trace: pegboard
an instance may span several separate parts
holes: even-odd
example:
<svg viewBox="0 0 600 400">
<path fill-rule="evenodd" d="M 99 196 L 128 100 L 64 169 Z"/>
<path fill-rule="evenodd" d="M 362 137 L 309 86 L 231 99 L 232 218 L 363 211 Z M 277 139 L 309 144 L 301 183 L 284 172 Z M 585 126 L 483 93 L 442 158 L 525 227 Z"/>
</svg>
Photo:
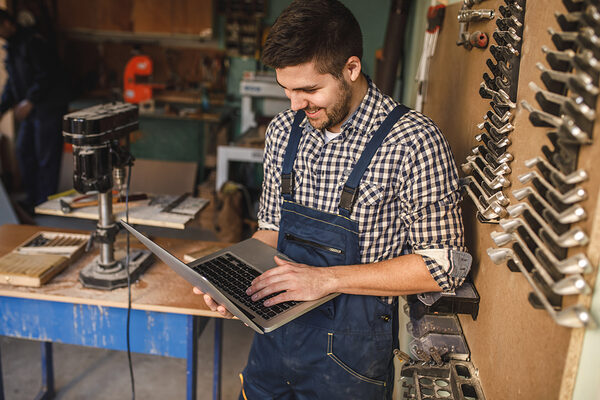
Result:
<svg viewBox="0 0 600 400">
<path fill-rule="evenodd" d="M 529 300 L 532 287 L 522 272 L 512 272 L 505 262 L 493 263 L 487 249 L 510 248 L 515 243 L 498 245 L 490 236 L 503 233 L 507 220 L 519 218 L 514 206 L 528 201 L 514 196 L 513 192 L 533 185 L 522 176 L 540 169 L 532 160 L 536 157 L 547 159 L 541 148 L 554 149 L 548 133 L 560 129 L 552 126 L 533 126 L 527 104 L 538 110 L 542 110 L 536 91 L 547 89 L 547 82 L 542 81 L 541 72 L 552 68 L 542 47 L 555 51 L 558 46 L 574 46 L 569 35 L 552 36 L 550 31 L 562 33 L 566 25 L 560 26 L 554 12 L 568 14 L 565 3 L 571 7 L 579 7 L 588 2 L 526 0 L 521 49 L 519 53 L 520 63 L 512 125 L 515 129 L 506 135 L 511 140 L 506 150 L 511 154 L 510 173 L 503 175 L 510 183 L 500 189 L 509 201 L 498 219 L 482 221 L 476 217 L 478 209 L 466 194 L 462 204 L 467 244 L 474 258 L 472 276 L 481 298 L 478 318 L 474 322 L 468 315 L 460 318 L 471 353 L 471 359 L 478 371 L 486 399 L 571 399 L 583 340 L 584 328 L 572 328 L 559 325 L 546 310 L 533 308 Z M 435 121 L 450 142 L 461 176 L 469 175 L 461 168 L 473 154 L 472 148 L 483 144 L 477 138 L 483 131 L 484 116 L 490 109 L 490 99 L 484 99 L 479 93 L 484 73 L 493 76 L 485 60 L 495 60 L 489 46 L 485 49 L 474 48 L 470 50 L 456 44 L 459 33 L 457 18 L 462 2 L 448 6 L 431 66 L 424 113 Z M 593 164 L 600 156 L 599 124 L 595 122 L 588 130 L 589 142 L 578 146 L 575 170 L 587 172 L 587 178 L 573 185 L 585 191 L 585 199 L 572 203 L 584 208 L 586 215 L 583 220 L 570 223 L 566 229 L 580 229 L 588 239 L 580 245 L 565 247 L 561 260 L 578 254 L 587 256 L 593 270 L 580 274 L 592 289 L 596 279 L 600 245 L 600 225 L 597 206 L 600 172 Z M 491 34 L 497 29 L 497 18 L 503 18 L 498 8 L 508 6 L 504 1 L 488 0 L 476 5 L 471 9 L 495 9 L 496 15 L 493 20 L 468 23 L 468 30 L 488 32 L 490 45 L 497 45 Z M 576 305 L 589 309 L 591 293 L 562 296 L 561 310 Z M 533 119 L 548 116 L 533 112 Z M 596 108 L 594 104 L 588 116 L 593 116 Z M 564 94 L 571 97 L 572 91 L 568 88 Z M 527 241 L 534 248 L 536 242 Z M 575 53 L 581 52 L 575 44 Z M 568 25 L 568 19 L 561 21 Z"/>
</svg>

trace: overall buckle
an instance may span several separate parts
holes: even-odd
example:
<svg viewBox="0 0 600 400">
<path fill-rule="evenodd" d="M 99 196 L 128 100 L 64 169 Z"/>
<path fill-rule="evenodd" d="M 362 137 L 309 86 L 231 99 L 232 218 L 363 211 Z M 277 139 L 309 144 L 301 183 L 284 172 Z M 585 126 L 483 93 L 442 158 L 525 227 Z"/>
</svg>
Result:
<svg viewBox="0 0 600 400">
<path fill-rule="evenodd" d="M 358 192 L 356 188 L 352 188 L 345 185 L 342 191 L 340 198 L 339 207 L 345 210 L 350 214 L 352 210 L 357 198 L 357 192 Z"/>
<path fill-rule="evenodd" d="M 293 170 L 291 173 L 287 174 L 282 174 L 281 179 L 281 191 L 282 195 L 290 195 L 292 194 L 293 182 Z"/>
</svg>

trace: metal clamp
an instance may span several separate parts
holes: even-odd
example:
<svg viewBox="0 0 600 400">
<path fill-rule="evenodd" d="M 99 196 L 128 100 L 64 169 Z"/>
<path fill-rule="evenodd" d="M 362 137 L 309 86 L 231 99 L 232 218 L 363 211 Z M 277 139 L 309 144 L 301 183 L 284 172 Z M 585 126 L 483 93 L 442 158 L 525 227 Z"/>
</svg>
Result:
<svg viewBox="0 0 600 400">
<path fill-rule="evenodd" d="M 584 307 L 580 305 L 569 307 L 559 311 L 555 310 L 542 291 L 535 282 L 521 262 L 511 249 L 503 248 L 500 249 L 490 248 L 486 251 L 494 263 L 499 264 L 504 262 L 509 259 L 512 259 L 514 263 L 525 277 L 533 290 L 536 296 L 553 320 L 558 324 L 565 327 L 578 328 L 590 326 L 595 326 L 596 324 L 590 312 Z"/>
</svg>

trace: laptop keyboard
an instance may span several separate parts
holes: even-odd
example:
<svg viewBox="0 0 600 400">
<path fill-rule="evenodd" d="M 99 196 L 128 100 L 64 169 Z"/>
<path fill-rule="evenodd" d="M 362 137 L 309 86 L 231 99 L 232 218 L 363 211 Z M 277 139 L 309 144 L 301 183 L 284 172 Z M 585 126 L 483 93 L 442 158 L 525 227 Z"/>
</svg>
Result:
<svg viewBox="0 0 600 400">
<path fill-rule="evenodd" d="M 226 253 L 203 263 L 194 266 L 193 269 L 212 283 L 212 284 L 231 296 L 266 320 L 270 319 L 292 307 L 298 303 L 295 301 L 289 301 L 277 304 L 267 308 L 263 304 L 265 300 L 277 295 L 279 293 L 274 293 L 260 300 L 255 302 L 246 294 L 246 290 L 260 273 L 230 253 Z"/>
</svg>

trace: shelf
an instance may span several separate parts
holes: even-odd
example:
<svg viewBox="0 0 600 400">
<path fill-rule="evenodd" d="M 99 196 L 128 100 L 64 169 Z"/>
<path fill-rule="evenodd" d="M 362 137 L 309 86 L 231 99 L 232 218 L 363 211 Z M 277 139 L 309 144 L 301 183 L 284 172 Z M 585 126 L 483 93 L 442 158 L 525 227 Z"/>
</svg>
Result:
<svg viewBox="0 0 600 400">
<path fill-rule="evenodd" d="M 148 33 L 139 33 L 116 31 L 106 31 L 90 29 L 71 29 L 67 30 L 61 30 L 61 34 L 68 38 L 84 41 L 99 42 L 132 43 L 156 44 L 166 47 L 175 47 L 196 48 L 220 50 L 217 40 L 212 39 L 212 29 L 206 29 L 206 32 L 196 35 L 186 34 Z"/>
</svg>

